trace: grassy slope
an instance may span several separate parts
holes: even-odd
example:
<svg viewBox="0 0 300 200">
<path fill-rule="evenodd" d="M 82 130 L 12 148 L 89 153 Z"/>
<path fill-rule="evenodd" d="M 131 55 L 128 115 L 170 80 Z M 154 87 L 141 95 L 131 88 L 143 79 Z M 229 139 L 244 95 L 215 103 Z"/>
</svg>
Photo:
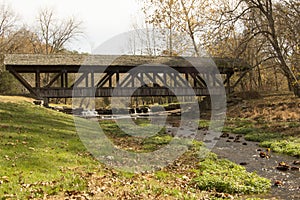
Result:
<svg viewBox="0 0 300 200">
<path fill-rule="evenodd" d="M 86 188 L 86 181 L 79 176 L 79 172 L 83 170 L 87 171 L 96 167 L 97 163 L 90 157 L 85 156 L 85 149 L 76 134 L 72 118 L 63 114 L 32 105 L 28 103 L 0 103 L 0 144 L 1 148 L 0 153 L 0 163 L 1 161 L 0 173 L 1 185 L 0 196 L 8 195 L 15 195 L 20 198 L 28 197 L 32 195 L 36 197 L 41 197 L 45 194 L 54 194 L 60 191 L 71 190 L 81 190 Z"/>
<path fill-rule="evenodd" d="M 223 192 L 234 194 L 239 193 L 256 193 L 266 191 L 270 186 L 269 181 L 261 178 L 254 174 L 247 173 L 244 168 L 222 160 L 218 160 L 213 156 L 199 162 L 192 150 L 183 156 L 181 165 L 171 166 L 155 173 L 140 175 L 129 174 L 108 169 L 94 160 L 83 146 L 76 133 L 72 116 L 67 115 L 33 105 L 16 98 L 8 98 L 0 97 L 0 197 L 5 198 L 29 199 L 67 193 L 72 196 L 77 194 L 97 197 L 106 199 L 126 195 L 133 197 L 150 197 L 164 199 L 198 199 L 202 197 L 214 195 L 216 192 L 203 192 L 199 190 Z"/>
</svg>

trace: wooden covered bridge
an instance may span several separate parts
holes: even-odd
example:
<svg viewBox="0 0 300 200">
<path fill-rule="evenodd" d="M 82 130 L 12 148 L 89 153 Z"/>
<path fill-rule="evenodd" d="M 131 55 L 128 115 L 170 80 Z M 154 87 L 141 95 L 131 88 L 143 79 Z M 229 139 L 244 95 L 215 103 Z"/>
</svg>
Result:
<svg viewBox="0 0 300 200">
<path fill-rule="evenodd" d="M 232 92 L 231 87 L 230 80 L 234 72 L 243 70 L 249 68 L 249 65 L 241 60 L 225 58 L 195 58 L 173 57 L 128 56 L 81 55 L 50 55 L 28 54 L 9 54 L 5 55 L 4 62 L 6 69 L 18 79 L 27 90 L 36 98 L 42 99 L 55 98 L 92 97 L 128 96 L 171 96 L 175 93 L 182 96 L 191 95 L 187 88 L 193 88 L 196 96 L 202 96 L 217 95 L 220 88 L 225 85 L 227 93 Z M 145 66 L 137 70 L 134 69 L 139 66 Z"/>
</svg>

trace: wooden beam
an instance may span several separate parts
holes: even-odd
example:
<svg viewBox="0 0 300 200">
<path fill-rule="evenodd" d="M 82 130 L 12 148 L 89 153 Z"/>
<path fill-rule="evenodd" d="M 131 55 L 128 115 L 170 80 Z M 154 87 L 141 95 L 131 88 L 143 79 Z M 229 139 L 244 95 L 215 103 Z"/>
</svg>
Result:
<svg viewBox="0 0 300 200">
<path fill-rule="evenodd" d="M 149 73 L 145 73 L 146 77 L 148 77 L 152 83 L 156 83 L 155 79 L 152 77 L 151 77 Z M 153 74 L 153 76 L 154 76 L 154 75 Z"/>
<path fill-rule="evenodd" d="M 78 87 L 78 86 L 85 78 L 88 74 L 89 73 L 85 72 L 76 80 L 75 81 L 71 86 L 72 89 L 74 86 Z"/>
<path fill-rule="evenodd" d="M 181 77 L 179 73 L 177 76 L 182 83 L 181 86 L 178 81 L 179 86 L 184 87 L 188 87 L 189 86 L 188 81 Z"/>
<path fill-rule="evenodd" d="M 12 68 L 14 67 L 9 67 L 9 69 L 8 69 L 18 81 L 20 81 L 21 84 L 34 96 L 38 98 L 40 97 L 29 83 L 17 72 Z"/>
<path fill-rule="evenodd" d="M 108 77 L 110 78 L 108 79 L 109 83 L 109 87 L 112 87 L 112 75 Z"/>
<path fill-rule="evenodd" d="M 163 79 L 160 75 L 159 77 L 158 73 L 156 77 L 162 82 L 163 86 L 166 86 L 166 79 Z"/>
<path fill-rule="evenodd" d="M 118 70 L 116 73 L 116 84 L 118 88 L 120 84 L 120 82 L 119 84 L 120 78 L 120 74 Z"/>
<path fill-rule="evenodd" d="M 193 79 L 194 84 L 193 87 L 206 87 L 206 83 L 199 74 L 191 73 L 190 75 Z"/>
<path fill-rule="evenodd" d="M 111 77 L 112 77 L 113 73 L 108 73 L 106 74 L 105 74 L 103 78 L 97 83 L 96 87 L 99 88 L 104 86 L 107 82 L 108 81 L 110 81 L 109 85 L 110 85 L 109 87 L 111 87 Z"/>
<path fill-rule="evenodd" d="M 41 87 L 41 83 L 40 72 L 38 68 L 35 74 L 35 84 L 36 88 L 40 88 Z"/>
<path fill-rule="evenodd" d="M 86 73 L 85 82 L 85 87 L 87 87 L 88 89 L 89 85 L 89 73 Z"/>
<path fill-rule="evenodd" d="M 65 77 L 65 86 L 67 89 L 69 84 L 68 73 L 67 72 L 64 73 Z"/>
<path fill-rule="evenodd" d="M 127 87 L 125 86 L 130 84 L 129 78 L 130 79 L 131 78 L 131 74 L 128 74 L 123 80 L 120 84 L 120 87 Z M 127 81 L 127 85 L 126 83 Z M 125 85 L 124 86 L 124 84 L 125 84 Z"/>
<path fill-rule="evenodd" d="M 173 96 L 175 92 L 177 96 L 201 96 L 220 95 L 220 88 L 214 88 L 210 90 L 206 88 L 193 88 L 195 92 L 194 95 L 190 93 L 190 87 L 183 87 L 181 88 L 172 88 L 173 92 L 167 88 L 122 88 L 122 90 L 114 90 L 114 88 L 97 88 L 95 91 L 95 88 L 53 88 L 47 89 L 41 88 L 41 93 L 44 98 L 74 98 L 97 97 L 111 97 L 112 93 L 117 97 L 126 97 L 130 96 L 135 97 L 150 97 L 159 96 L 157 97 L 166 96 Z"/>
<path fill-rule="evenodd" d="M 91 72 L 91 87 L 95 87 L 95 75 L 93 69 Z"/>
<path fill-rule="evenodd" d="M 43 88 L 50 88 L 54 83 L 54 82 L 58 80 L 58 78 L 62 75 L 62 71 L 61 73 L 58 73 L 57 76 L 56 74 L 54 78 L 53 76 L 52 80 Z"/>
<path fill-rule="evenodd" d="M 61 88 L 64 88 L 64 84 L 65 80 L 64 81 L 65 76 L 64 78 L 64 72 L 62 72 L 61 75 Z"/>
</svg>

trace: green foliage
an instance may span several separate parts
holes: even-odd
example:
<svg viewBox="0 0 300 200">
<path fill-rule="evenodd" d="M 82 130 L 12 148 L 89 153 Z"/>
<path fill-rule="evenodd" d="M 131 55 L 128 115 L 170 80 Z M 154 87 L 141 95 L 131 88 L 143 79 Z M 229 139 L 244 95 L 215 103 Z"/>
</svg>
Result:
<svg viewBox="0 0 300 200">
<path fill-rule="evenodd" d="M 195 183 L 199 189 L 204 190 L 222 192 L 233 194 L 235 193 L 244 194 L 265 193 L 270 189 L 271 185 L 270 181 L 267 179 L 259 177 L 256 173 L 248 173 L 244 167 L 238 165 L 231 162 L 227 160 L 221 159 L 217 159 L 216 155 L 212 155 L 201 162 L 197 177 L 193 179 Z"/>
<path fill-rule="evenodd" d="M 300 140 L 297 136 L 292 136 L 286 135 L 280 132 L 277 132 L 273 130 L 267 130 L 270 129 L 268 122 L 264 122 L 256 123 L 249 120 L 243 119 L 231 119 L 230 126 L 226 126 L 223 131 L 231 132 L 237 134 L 245 134 L 245 139 L 251 141 L 260 142 L 260 145 L 264 147 L 271 148 L 274 152 L 287 154 L 293 156 L 300 156 Z M 279 124 L 276 125 L 284 126 L 290 129 L 296 129 L 300 126 L 300 122 L 289 122 L 287 123 L 286 122 Z"/>
<path fill-rule="evenodd" d="M 0 94 L 7 95 L 17 94 L 21 94 L 20 84 L 9 72 L 5 71 L 4 72 L 0 72 Z"/>
<path fill-rule="evenodd" d="M 227 132 L 231 132 L 237 134 L 246 134 L 254 132 L 258 131 L 257 130 L 254 126 L 252 121 L 245 119 L 230 119 L 230 121 L 229 121 L 231 125 L 225 126 L 223 129 L 223 131 Z"/>
<path fill-rule="evenodd" d="M 300 138 L 290 137 L 282 140 L 271 140 L 262 142 L 261 145 L 265 147 L 270 148 L 275 152 L 279 153 L 283 153 L 292 156 L 300 156 Z"/>
<path fill-rule="evenodd" d="M 244 135 L 252 133 L 257 131 L 256 129 L 249 127 L 236 127 L 238 128 L 234 128 L 232 131 L 232 133 L 238 134 L 242 134 Z"/>
<path fill-rule="evenodd" d="M 210 121 L 208 120 L 199 120 L 199 128 L 207 129 L 210 125 Z"/>
<path fill-rule="evenodd" d="M 172 176 L 167 172 L 163 171 L 158 171 L 154 173 L 156 174 L 155 175 L 158 180 L 164 180 Z"/>
<path fill-rule="evenodd" d="M 280 133 L 268 132 L 251 132 L 249 133 L 245 136 L 245 138 L 246 140 L 258 142 L 269 141 L 275 139 L 282 139 L 283 137 Z"/>
</svg>

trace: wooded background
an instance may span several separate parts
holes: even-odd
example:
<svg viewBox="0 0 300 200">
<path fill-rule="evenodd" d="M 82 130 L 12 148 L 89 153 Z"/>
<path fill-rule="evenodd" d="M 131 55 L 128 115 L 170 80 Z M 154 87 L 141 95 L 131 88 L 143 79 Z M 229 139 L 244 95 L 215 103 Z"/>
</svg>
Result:
<svg viewBox="0 0 300 200">
<path fill-rule="evenodd" d="M 137 0 L 146 21 L 138 22 L 132 22 L 133 28 L 138 32 L 130 42 L 132 51 L 128 54 L 142 55 L 193 56 L 204 56 L 227 57 L 243 59 L 253 67 L 249 71 L 236 73 L 234 80 L 235 91 L 299 91 L 300 69 L 300 2 L 296 0 L 193 0 Z M 40 9 L 34 28 L 23 24 L 17 15 L 8 5 L 2 4 L 0 8 L 0 54 L 15 53 L 33 53 L 52 54 L 77 53 L 79 52 L 66 50 L 66 45 L 82 36 L 84 31 L 80 20 L 73 18 L 58 19 L 52 9 Z M 4 67 L 0 66 L 0 94 L 21 94 L 26 92 L 13 77 L 4 71 Z M 143 44 L 141 48 L 137 48 L 136 43 Z M 45 82 L 50 77 L 44 76 Z"/>
</svg>

